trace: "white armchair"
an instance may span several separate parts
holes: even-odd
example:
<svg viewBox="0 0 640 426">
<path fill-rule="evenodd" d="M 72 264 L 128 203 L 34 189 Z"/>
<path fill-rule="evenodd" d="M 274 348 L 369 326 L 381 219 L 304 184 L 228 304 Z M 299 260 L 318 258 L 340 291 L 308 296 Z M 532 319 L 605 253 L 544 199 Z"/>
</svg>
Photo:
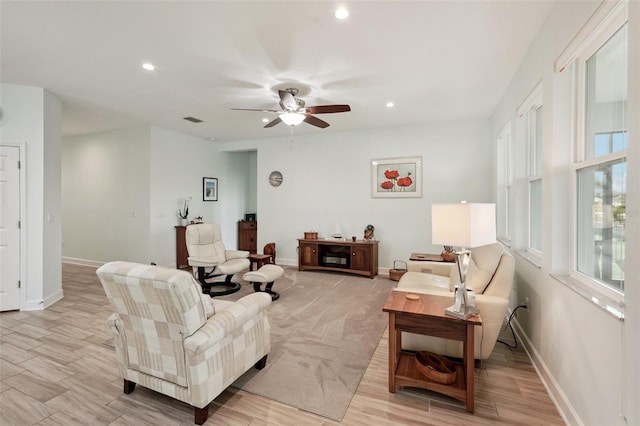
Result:
<svg viewBox="0 0 640 426">
<path fill-rule="evenodd" d="M 227 250 L 222 240 L 220 224 L 195 224 L 187 226 L 185 236 L 188 255 L 188 264 L 192 266 L 197 279 L 201 283 L 203 292 L 213 297 L 237 292 L 240 288 L 240 284 L 232 281 L 233 275 L 250 267 L 249 251 Z M 211 281 L 213 277 L 226 275 L 225 282 Z M 222 288 L 222 290 L 215 289 Z"/>
<path fill-rule="evenodd" d="M 474 290 L 476 304 L 480 311 L 482 326 L 474 327 L 475 359 L 488 359 L 495 345 L 506 314 L 514 278 L 514 258 L 497 243 L 472 249 L 466 280 L 467 287 Z M 453 264 L 429 265 L 430 273 L 410 271 L 403 274 L 395 290 L 427 294 L 450 295 L 453 304 L 454 287 L 460 282 L 457 267 Z M 402 333 L 402 349 L 417 351 L 429 351 L 444 355 L 461 358 L 463 342 L 409 333 Z"/>
<path fill-rule="evenodd" d="M 110 262 L 99 268 L 97 274 L 115 313 L 107 320 L 115 336 L 116 353 L 120 373 L 124 380 L 124 393 L 131 393 L 137 384 L 192 405 L 195 409 L 195 424 L 202 424 L 207 420 L 209 403 L 238 378 L 253 366 L 259 369 L 264 368 L 270 347 L 270 326 L 266 313 L 272 297 L 265 293 L 252 293 L 234 302 L 213 299 L 201 293 L 198 284 L 190 273 L 181 270 L 124 262 Z"/>
</svg>

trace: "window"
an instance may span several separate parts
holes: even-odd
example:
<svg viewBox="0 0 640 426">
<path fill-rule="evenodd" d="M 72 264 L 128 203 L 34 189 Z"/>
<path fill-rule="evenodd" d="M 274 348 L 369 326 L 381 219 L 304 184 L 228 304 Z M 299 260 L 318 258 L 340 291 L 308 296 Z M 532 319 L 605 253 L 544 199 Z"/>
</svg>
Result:
<svg viewBox="0 0 640 426">
<path fill-rule="evenodd" d="M 541 257 L 542 246 L 542 135 L 543 114 L 542 97 L 542 86 L 539 84 L 521 105 L 518 109 L 518 124 L 521 128 L 527 148 L 527 169 L 528 191 L 528 229 L 527 250 L 537 256 Z"/>
<path fill-rule="evenodd" d="M 578 70 L 578 111 L 580 111 L 577 132 L 576 160 L 574 164 L 575 174 L 575 245 L 575 269 L 578 274 L 592 279 L 621 296 L 624 291 L 626 180 L 626 151 L 628 142 L 626 130 L 627 91 L 627 25 L 609 23 L 610 27 L 602 39 L 595 40 L 577 60 Z"/>
<path fill-rule="evenodd" d="M 507 123 L 504 128 L 500 131 L 497 141 L 497 223 L 497 229 L 498 237 L 506 243 L 509 243 L 511 239 L 510 210 L 512 180 L 511 163 L 511 124 Z"/>
</svg>

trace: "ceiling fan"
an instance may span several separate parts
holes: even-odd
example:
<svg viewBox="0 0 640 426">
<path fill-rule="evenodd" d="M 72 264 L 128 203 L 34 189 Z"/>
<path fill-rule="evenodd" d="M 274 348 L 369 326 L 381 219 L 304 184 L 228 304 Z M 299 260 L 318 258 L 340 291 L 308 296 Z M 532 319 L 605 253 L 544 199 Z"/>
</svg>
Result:
<svg viewBox="0 0 640 426">
<path fill-rule="evenodd" d="M 264 128 L 270 128 L 282 122 L 291 126 L 295 126 L 304 121 L 309 124 L 321 128 L 329 127 L 328 123 L 311 114 L 323 114 L 330 113 L 347 112 L 351 110 L 349 105 L 325 105 L 305 107 L 305 101 L 295 97 L 298 92 L 298 88 L 286 88 L 288 89 L 278 91 L 280 99 L 279 104 L 282 110 L 252 109 L 232 108 L 232 110 L 253 111 L 257 111 L 273 113 L 277 113 L 278 117 L 265 125 Z"/>
</svg>

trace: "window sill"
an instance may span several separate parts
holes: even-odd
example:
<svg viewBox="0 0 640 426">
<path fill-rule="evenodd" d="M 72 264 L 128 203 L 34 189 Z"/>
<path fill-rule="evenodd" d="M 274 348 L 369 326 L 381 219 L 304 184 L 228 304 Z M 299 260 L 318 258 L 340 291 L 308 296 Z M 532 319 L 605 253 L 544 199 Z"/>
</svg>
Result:
<svg viewBox="0 0 640 426">
<path fill-rule="evenodd" d="M 524 259 L 536 267 L 536 268 L 541 269 L 542 267 L 542 259 L 537 256 L 536 256 L 530 252 L 525 250 L 517 250 L 516 253 Z"/>
<path fill-rule="evenodd" d="M 506 237 L 498 237 L 497 240 L 506 247 L 510 248 L 512 243 L 511 244 L 511 239 Z"/>
<path fill-rule="evenodd" d="M 603 310 L 615 318 L 620 321 L 624 321 L 624 303 L 616 301 L 596 291 L 579 280 L 568 275 L 550 274 L 551 277 L 562 284 L 566 286 L 587 300 Z"/>
</svg>

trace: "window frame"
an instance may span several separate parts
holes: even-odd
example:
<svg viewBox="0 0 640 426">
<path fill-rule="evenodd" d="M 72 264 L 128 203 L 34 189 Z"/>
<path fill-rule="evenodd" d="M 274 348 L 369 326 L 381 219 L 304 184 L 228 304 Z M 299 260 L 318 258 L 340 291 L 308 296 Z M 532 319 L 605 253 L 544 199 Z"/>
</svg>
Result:
<svg viewBox="0 0 640 426">
<path fill-rule="evenodd" d="M 541 192 L 543 187 L 542 172 L 542 155 L 538 159 L 538 148 L 540 148 L 540 153 L 542 153 L 542 139 L 538 139 L 538 127 L 537 112 L 540 108 L 544 113 L 543 104 L 543 85 L 540 81 L 517 109 L 518 125 L 523 127 L 525 135 L 527 178 L 527 246 L 526 251 L 528 252 L 539 260 L 542 258 L 542 246 L 540 249 L 532 247 L 532 221 L 533 217 L 532 192 L 532 186 L 534 182 L 540 182 Z M 540 223 L 538 232 L 541 246 L 542 244 L 542 223 Z M 541 196 L 539 210 L 542 219 L 542 198 Z"/>
<path fill-rule="evenodd" d="M 509 120 L 501 129 L 498 133 L 498 137 L 496 141 L 497 155 L 496 169 L 497 175 L 497 208 L 501 212 L 505 222 L 502 224 L 498 223 L 498 240 L 509 246 L 512 240 L 512 224 L 510 219 L 513 185 L 513 142 L 511 124 Z M 503 201 L 500 193 L 502 193 Z"/>
<path fill-rule="evenodd" d="M 572 210 L 571 215 L 571 262 L 569 275 L 593 290 L 619 303 L 624 303 L 624 291 L 615 288 L 578 270 L 579 203 L 578 194 L 578 176 L 581 170 L 621 160 L 627 158 L 627 149 L 592 158 L 588 158 L 586 150 L 587 98 L 587 61 L 617 33 L 628 22 L 626 2 L 620 2 L 600 24 L 594 32 L 578 49 L 575 55 L 573 63 L 575 72 L 574 76 L 575 114 L 573 118 L 574 128 L 573 156 L 570 168 L 570 193 Z M 611 132 L 628 131 L 624 129 L 612 129 Z"/>
</svg>

